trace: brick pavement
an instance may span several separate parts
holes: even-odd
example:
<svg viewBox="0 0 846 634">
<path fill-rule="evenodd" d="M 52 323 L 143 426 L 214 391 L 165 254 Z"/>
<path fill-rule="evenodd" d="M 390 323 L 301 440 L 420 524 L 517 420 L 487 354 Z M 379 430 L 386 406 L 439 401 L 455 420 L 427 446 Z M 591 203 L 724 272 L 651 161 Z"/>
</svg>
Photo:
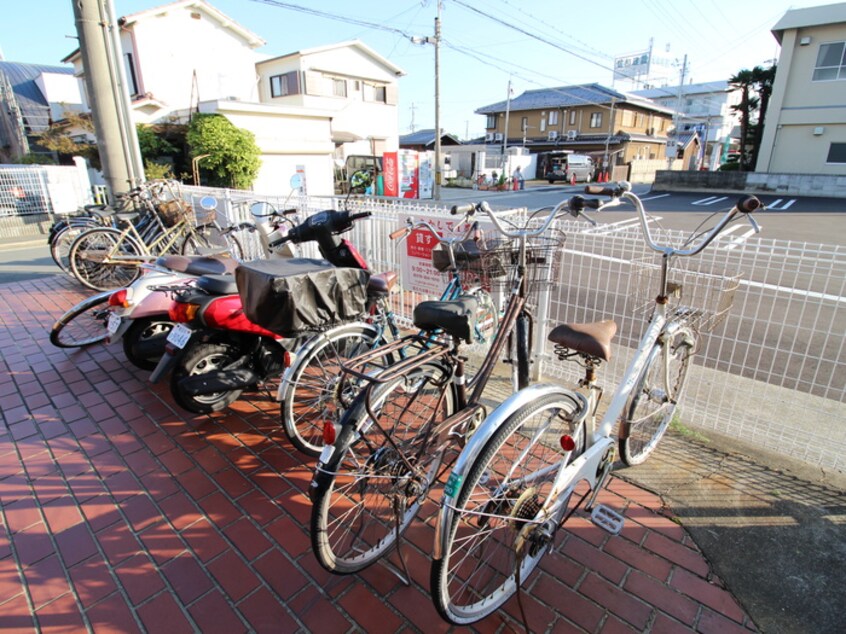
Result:
<svg viewBox="0 0 846 634">
<path fill-rule="evenodd" d="M 51 346 L 46 335 L 54 320 L 84 295 L 70 280 L 59 276 L 0 286 L 0 505 L 0 629 L 7 631 L 184 632 L 293 631 L 447 631 L 428 599 L 429 558 L 433 536 L 434 501 L 423 506 L 420 521 L 410 529 L 406 551 L 413 584 L 403 587 L 385 566 L 377 565 L 355 576 L 337 577 L 324 572 L 311 554 L 307 530 L 310 504 L 304 494 L 312 465 L 293 449 L 278 426 L 277 405 L 260 394 L 236 402 L 230 410 L 207 417 L 189 417 L 172 403 L 166 386 L 149 386 L 146 373 L 126 363 L 119 345 L 68 352 Z M 756 629 L 742 608 L 716 577 L 689 534 L 668 516 L 659 497 L 615 477 L 603 497 L 605 503 L 624 511 L 628 521 L 621 536 L 610 537 L 578 514 L 559 534 L 555 549 L 530 579 L 524 601 L 532 631 L 577 632 L 742 632 Z M 476 625 L 479 632 L 522 630 L 517 603 L 512 599 L 501 611 Z"/>
</svg>

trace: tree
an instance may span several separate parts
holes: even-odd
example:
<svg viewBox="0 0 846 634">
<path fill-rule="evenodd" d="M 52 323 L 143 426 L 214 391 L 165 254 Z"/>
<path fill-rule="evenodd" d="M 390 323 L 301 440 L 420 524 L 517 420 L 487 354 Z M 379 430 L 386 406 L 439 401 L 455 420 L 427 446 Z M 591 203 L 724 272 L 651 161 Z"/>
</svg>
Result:
<svg viewBox="0 0 846 634">
<path fill-rule="evenodd" d="M 93 143 L 81 143 L 74 139 L 74 134 L 78 135 L 80 132 L 93 134 L 94 128 L 90 115 L 67 111 L 65 111 L 60 122 L 51 122 L 49 128 L 36 136 L 36 141 L 39 146 L 47 150 L 58 154 L 60 158 L 64 157 L 81 156 L 87 159 L 92 166 L 99 169 L 100 163 L 97 145 Z"/>
<path fill-rule="evenodd" d="M 729 79 L 729 86 L 733 89 L 739 89 L 741 93 L 741 100 L 737 105 L 732 106 L 732 110 L 740 115 L 740 148 L 739 169 L 744 172 L 755 167 L 760 146 L 766 112 L 775 76 L 776 65 L 765 69 L 757 65 L 751 70 L 745 69 L 740 71 Z"/>
<path fill-rule="evenodd" d="M 224 116 L 217 114 L 196 114 L 189 125 L 186 137 L 192 156 L 208 155 L 202 162 L 203 169 L 210 174 L 209 184 L 240 189 L 249 189 L 255 180 L 261 165 L 260 151 L 251 132 L 236 127 Z"/>
</svg>

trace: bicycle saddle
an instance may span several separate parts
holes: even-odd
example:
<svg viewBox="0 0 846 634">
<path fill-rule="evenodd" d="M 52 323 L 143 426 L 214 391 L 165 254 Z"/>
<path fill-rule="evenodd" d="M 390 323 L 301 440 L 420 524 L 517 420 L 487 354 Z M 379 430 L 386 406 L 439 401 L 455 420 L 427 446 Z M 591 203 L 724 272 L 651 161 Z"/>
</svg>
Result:
<svg viewBox="0 0 846 634">
<path fill-rule="evenodd" d="M 604 320 L 604 321 L 581 324 L 564 324 L 558 326 L 550 332 L 548 339 L 552 342 L 574 351 L 606 361 L 610 361 L 611 355 L 611 342 L 617 330 L 617 323 L 612 320 Z"/>
<path fill-rule="evenodd" d="M 384 295 L 388 293 L 395 284 L 397 280 L 397 273 L 393 271 L 389 271 L 381 274 L 373 275 L 369 278 L 367 286 L 367 292 L 379 295 Z"/>
<path fill-rule="evenodd" d="M 472 334 L 476 327 L 476 317 L 478 302 L 474 296 L 464 295 L 454 300 L 448 301 L 425 301 L 420 303 L 415 307 L 413 315 L 414 325 L 422 330 L 429 331 L 441 329 L 452 337 L 465 340 L 468 344 L 472 342 Z"/>
<path fill-rule="evenodd" d="M 192 275 L 206 275 L 213 274 L 217 275 L 230 274 L 234 274 L 234 270 L 238 266 L 239 262 L 232 258 L 219 258 L 203 256 L 166 255 L 157 258 L 156 264 L 176 272 L 186 273 Z"/>
</svg>

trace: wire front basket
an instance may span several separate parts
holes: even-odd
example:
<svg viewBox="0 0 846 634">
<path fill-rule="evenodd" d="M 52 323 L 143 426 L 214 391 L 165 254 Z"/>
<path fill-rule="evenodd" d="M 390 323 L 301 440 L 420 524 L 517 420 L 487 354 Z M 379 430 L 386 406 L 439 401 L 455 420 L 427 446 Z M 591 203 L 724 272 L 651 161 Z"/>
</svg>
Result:
<svg viewBox="0 0 846 634">
<path fill-rule="evenodd" d="M 686 323 L 702 332 L 711 331 L 725 319 L 731 309 L 741 276 L 737 273 L 720 273 L 704 270 L 699 260 L 683 260 L 676 259 L 668 272 L 668 290 L 670 314 L 680 315 Z M 649 258 L 632 260 L 630 286 L 634 312 L 650 316 L 655 307 L 655 299 L 659 292 L 661 273 L 660 260 Z"/>
<path fill-rule="evenodd" d="M 468 240 L 453 246 L 455 262 L 462 277 L 464 286 L 480 286 L 490 291 L 510 291 L 517 279 L 520 250 L 519 240 L 499 238 L 483 239 L 477 241 Z M 531 298 L 543 287 L 553 281 L 553 272 L 561 254 L 565 236 L 563 232 L 550 230 L 547 235 L 529 238 L 526 249 L 526 265 L 523 275 L 526 282 L 527 295 Z M 447 271 L 450 267 L 449 253 L 443 246 L 432 251 L 433 266 L 440 271 Z"/>
</svg>

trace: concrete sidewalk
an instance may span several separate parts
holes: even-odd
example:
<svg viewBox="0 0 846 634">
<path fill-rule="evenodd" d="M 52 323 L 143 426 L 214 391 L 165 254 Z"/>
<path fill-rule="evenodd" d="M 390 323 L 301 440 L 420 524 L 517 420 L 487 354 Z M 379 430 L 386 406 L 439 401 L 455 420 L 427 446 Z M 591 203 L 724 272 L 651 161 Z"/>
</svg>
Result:
<svg viewBox="0 0 846 634">
<path fill-rule="evenodd" d="M 25 631 L 58 630 L 180 632 L 297 631 L 342 632 L 449 631 L 432 608 L 428 586 L 434 503 L 425 504 L 420 521 L 409 530 L 407 552 L 413 585 L 403 587 L 385 566 L 376 565 L 356 576 L 336 577 L 323 572 L 311 553 L 308 536 L 309 502 L 304 494 L 313 466 L 291 447 L 278 425 L 278 405 L 260 394 L 239 400 L 230 410 L 206 417 L 191 417 L 175 408 L 165 386 L 150 387 L 145 373 L 127 364 L 118 346 L 69 351 L 51 347 L 46 334 L 55 319 L 84 295 L 69 278 L 59 276 L 0 285 L 0 457 L 0 628 Z M 838 617 L 839 605 L 827 603 L 843 585 L 843 564 L 820 585 L 805 567 L 809 550 L 836 552 L 846 516 L 841 492 L 789 478 L 751 461 L 743 470 L 727 454 L 672 436 L 648 464 L 614 477 L 602 501 L 624 512 L 628 522 L 621 536 L 611 537 L 577 514 L 558 536 L 555 549 L 528 581 L 525 602 L 532 631 L 579 632 L 747 632 L 758 628 L 775 632 L 835 632 L 836 620 L 810 620 L 812 610 Z M 773 523 L 769 513 L 736 512 L 735 501 L 751 509 L 750 498 L 776 506 L 784 500 L 800 523 L 769 541 L 793 556 L 793 568 L 773 570 L 748 544 Z M 675 508 L 685 482 L 704 484 L 716 499 L 732 503 L 721 511 L 723 517 L 752 517 L 726 540 L 718 522 L 693 522 L 695 503 Z M 517 603 L 513 599 L 471 631 L 522 631 Z M 759 601 L 735 569 L 791 593 L 770 603 Z M 833 530 L 818 536 L 804 531 L 805 504 L 811 504 Z M 812 585 L 800 592 L 788 576 L 800 576 Z M 711 509 L 699 519 L 720 514 Z M 733 469 L 716 469 L 722 461 Z"/>
</svg>

